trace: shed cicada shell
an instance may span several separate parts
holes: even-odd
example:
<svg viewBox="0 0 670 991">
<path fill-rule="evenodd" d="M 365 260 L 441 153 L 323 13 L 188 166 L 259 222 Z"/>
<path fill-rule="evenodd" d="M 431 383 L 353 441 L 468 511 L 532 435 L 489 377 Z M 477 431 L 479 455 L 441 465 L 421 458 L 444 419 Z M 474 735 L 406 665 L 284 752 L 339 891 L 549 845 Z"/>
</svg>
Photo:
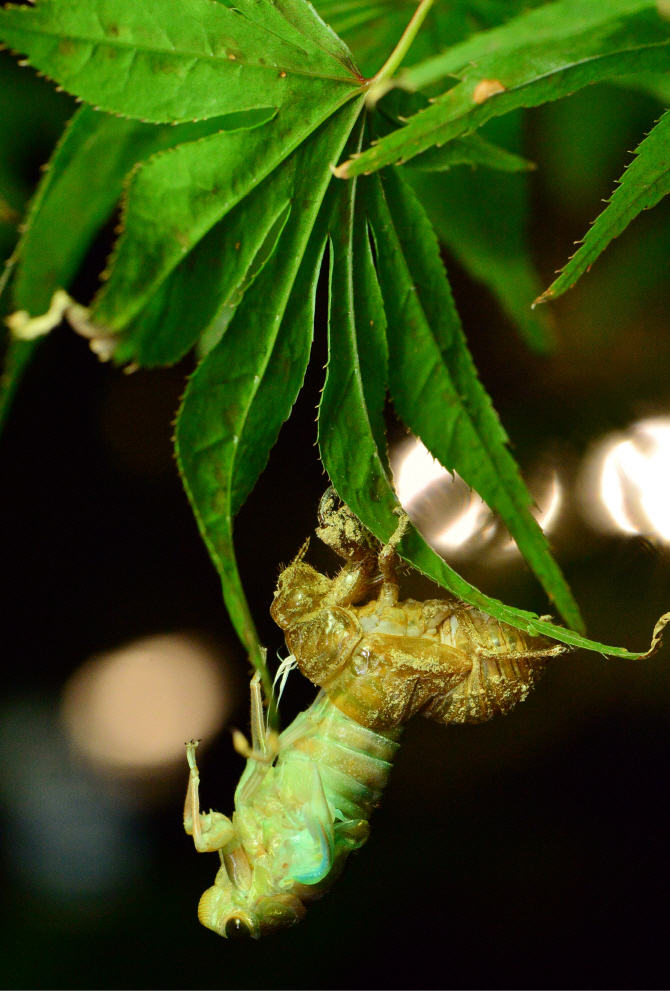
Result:
<svg viewBox="0 0 670 991">
<path fill-rule="evenodd" d="M 249 759 L 236 791 L 233 817 L 200 811 L 194 741 L 188 747 L 190 775 L 183 823 L 199 851 L 218 851 L 222 862 L 214 884 L 202 895 L 198 917 L 205 926 L 227 937 L 257 937 L 300 921 L 310 903 L 324 893 L 337 878 L 349 853 L 365 843 L 371 811 L 380 801 L 405 723 L 417 713 L 444 723 L 477 723 L 505 713 L 524 699 L 543 672 L 549 658 L 569 649 L 539 637 L 530 637 L 455 598 L 400 601 L 396 548 L 409 523 L 404 512 L 389 543 L 382 547 L 329 488 L 321 501 L 318 536 L 345 560 L 334 579 L 319 573 L 305 561 L 307 542 L 279 578 L 270 614 L 284 632 L 292 664 L 321 689 L 315 701 L 279 736 L 266 726 L 258 674 L 252 681 L 251 745 L 238 733 L 234 743 Z"/>
</svg>

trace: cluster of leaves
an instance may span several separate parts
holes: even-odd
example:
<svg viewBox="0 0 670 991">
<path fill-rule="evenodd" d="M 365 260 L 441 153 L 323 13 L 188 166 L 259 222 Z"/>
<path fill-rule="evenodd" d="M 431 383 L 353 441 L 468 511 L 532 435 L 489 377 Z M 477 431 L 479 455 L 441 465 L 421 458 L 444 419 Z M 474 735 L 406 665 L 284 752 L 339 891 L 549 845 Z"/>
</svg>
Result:
<svg viewBox="0 0 670 991">
<path fill-rule="evenodd" d="M 459 473 L 499 515 L 569 629 L 487 597 L 464 581 L 413 531 L 401 543 L 402 557 L 460 598 L 521 629 L 618 656 L 641 656 L 587 641 L 576 604 L 531 509 L 532 502 L 468 351 L 439 250 L 442 241 L 474 277 L 489 286 L 530 347 L 543 351 L 552 345 L 547 311 L 529 308 L 540 289 L 525 239 L 527 161 L 519 156 L 519 109 L 559 98 L 596 81 L 667 71 L 670 29 L 653 0 L 536 0 L 460 0 L 422 4 L 412 23 L 428 16 L 397 77 L 389 80 L 392 51 L 416 8 L 410 0 L 318 0 L 318 12 L 303 0 L 122 0 L 36 0 L 35 5 L 0 8 L 0 40 L 83 104 L 67 127 L 28 211 L 23 235 L 4 272 L 15 308 L 36 316 L 48 310 L 55 290 L 69 287 L 95 236 L 122 201 L 121 233 L 88 316 L 101 335 L 114 338 L 114 361 L 149 368 L 174 364 L 194 347 L 199 360 L 179 412 L 175 439 L 180 470 L 201 531 L 222 579 L 227 608 L 253 661 L 263 670 L 263 658 L 239 578 L 233 545 L 233 520 L 260 474 L 303 382 L 312 342 L 316 285 L 325 257 L 330 271 L 329 359 L 319 415 L 320 456 L 339 495 L 381 541 L 394 530 L 396 500 L 388 467 L 382 410 L 388 393 L 400 417 L 444 466 Z M 611 201 L 559 278 L 541 299 L 567 290 L 640 210 L 656 203 L 669 189 L 668 114 L 645 140 Z M 3 382 L 6 403 L 37 342 L 17 339 L 9 347 Z"/>
</svg>

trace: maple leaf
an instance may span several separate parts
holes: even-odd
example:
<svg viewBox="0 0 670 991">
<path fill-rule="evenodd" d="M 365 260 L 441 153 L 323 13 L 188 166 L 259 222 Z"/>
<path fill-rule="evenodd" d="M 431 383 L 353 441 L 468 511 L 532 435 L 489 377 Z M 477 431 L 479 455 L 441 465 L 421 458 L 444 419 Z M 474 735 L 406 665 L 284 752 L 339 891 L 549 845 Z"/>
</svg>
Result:
<svg viewBox="0 0 670 991">
<path fill-rule="evenodd" d="M 237 568 L 233 543 L 233 519 L 253 488 L 302 385 L 311 349 L 317 279 L 326 257 L 330 272 L 329 364 L 319 415 L 319 439 L 323 462 L 340 496 L 381 541 L 395 529 L 397 500 L 389 473 L 382 414 L 387 389 L 398 414 L 444 466 L 459 473 L 501 518 L 570 630 L 485 596 L 466 582 L 413 532 L 402 541 L 401 556 L 462 599 L 521 629 L 612 654 L 641 656 L 586 640 L 576 603 L 532 511 L 532 501 L 469 353 L 440 253 L 436 230 L 474 275 L 491 287 L 531 344 L 541 350 L 551 346 L 547 319 L 526 309 L 537 289 L 522 219 L 505 230 L 505 247 L 489 248 L 501 236 L 496 211 L 472 178 L 450 175 L 455 164 L 479 166 L 522 204 L 529 165 L 501 132 L 502 146 L 472 132 L 488 121 L 611 76 L 656 68 L 667 58 L 670 30 L 650 0 L 562 0 L 520 13 L 510 2 L 507 21 L 467 37 L 470 14 L 465 0 L 447 18 L 423 0 L 405 28 L 411 9 L 397 2 L 382 29 L 372 31 L 387 7 L 367 0 L 353 4 L 341 28 L 367 65 L 384 46 L 387 59 L 371 78 L 364 78 L 350 49 L 306 0 L 239 0 L 233 7 L 216 0 L 37 0 L 36 5 L 0 8 L 0 39 L 83 104 L 69 125 L 31 205 L 22 238 L 6 271 L 15 303 L 14 328 L 25 338 L 58 321 L 64 311 L 105 357 L 143 367 L 170 366 L 195 347 L 199 360 L 177 417 L 176 448 L 184 484 L 222 583 L 230 615 L 254 663 L 268 676 Z M 64 295 L 93 239 L 121 200 L 121 229 L 100 290 L 85 313 Z M 38 338 L 13 342 L 3 382 L 9 396 Z M 395 75 L 429 12 L 433 33 L 417 46 L 419 61 Z M 448 189 L 462 188 L 463 222 L 445 207 Z"/>
</svg>

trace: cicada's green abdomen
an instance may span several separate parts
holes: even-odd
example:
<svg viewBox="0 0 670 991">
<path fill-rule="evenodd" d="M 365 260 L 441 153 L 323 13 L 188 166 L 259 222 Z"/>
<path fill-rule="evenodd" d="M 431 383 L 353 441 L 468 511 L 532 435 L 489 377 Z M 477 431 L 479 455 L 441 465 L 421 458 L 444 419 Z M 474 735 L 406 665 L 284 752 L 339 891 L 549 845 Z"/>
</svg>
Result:
<svg viewBox="0 0 670 991">
<path fill-rule="evenodd" d="M 222 863 L 213 887 L 207 890 L 200 901 L 199 920 L 207 927 L 227 937 L 260 936 L 299 921 L 309 903 L 322 895 L 338 877 L 349 853 L 363 844 L 368 836 L 368 820 L 384 789 L 398 745 L 400 729 L 379 734 L 352 721 L 322 695 L 311 708 L 301 714 L 279 739 L 279 752 L 275 764 L 263 766 L 252 756 L 237 789 L 232 823 L 232 836 L 222 850 Z"/>
</svg>

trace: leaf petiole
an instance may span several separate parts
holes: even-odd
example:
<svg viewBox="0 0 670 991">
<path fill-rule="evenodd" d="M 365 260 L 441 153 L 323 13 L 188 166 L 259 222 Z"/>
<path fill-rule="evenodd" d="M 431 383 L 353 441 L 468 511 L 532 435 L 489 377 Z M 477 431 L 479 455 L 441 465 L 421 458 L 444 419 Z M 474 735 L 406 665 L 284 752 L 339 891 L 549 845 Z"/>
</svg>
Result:
<svg viewBox="0 0 670 991">
<path fill-rule="evenodd" d="M 390 80 L 402 62 L 435 0 L 422 0 L 392 53 L 383 66 L 370 81 L 369 87 L 366 97 L 366 105 L 371 109 L 391 87 Z"/>
</svg>

